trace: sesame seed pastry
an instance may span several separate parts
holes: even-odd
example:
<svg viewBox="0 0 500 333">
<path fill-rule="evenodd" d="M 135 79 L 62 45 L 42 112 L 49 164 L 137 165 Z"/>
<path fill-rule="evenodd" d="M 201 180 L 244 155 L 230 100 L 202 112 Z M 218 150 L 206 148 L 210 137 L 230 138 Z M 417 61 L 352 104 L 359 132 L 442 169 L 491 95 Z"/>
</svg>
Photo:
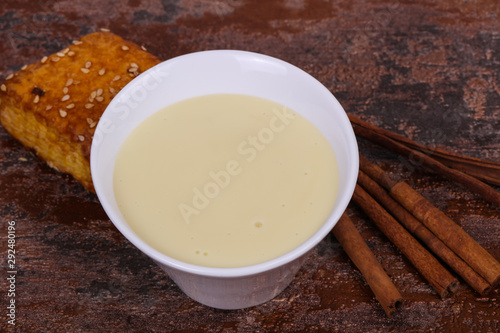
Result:
<svg viewBox="0 0 500 333">
<path fill-rule="evenodd" d="M 5 129 L 26 147 L 33 150 L 52 167 L 62 172 L 70 174 L 88 190 L 94 192 L 90 171 L 90 147 L 95 128 L 106 107 L 112 99 L 125 85 L 142 72 L 159 63 L 158 59 L 139 46 L 107 31 L 100 31 L 85 36 L 66 48 L 49 56 L 44 56 L 41 60 L 7 76 L 5 80 L 0 86 L 0 120 Z"/>
</svg>

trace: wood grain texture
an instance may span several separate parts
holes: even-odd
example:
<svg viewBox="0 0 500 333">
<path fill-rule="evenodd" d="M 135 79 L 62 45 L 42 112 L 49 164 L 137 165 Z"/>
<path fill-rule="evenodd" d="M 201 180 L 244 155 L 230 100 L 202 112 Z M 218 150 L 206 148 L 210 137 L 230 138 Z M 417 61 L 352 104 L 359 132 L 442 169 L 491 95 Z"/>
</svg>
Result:
<svg viewBox="0 0 500 333">
<path fill-rule="evenodd" d="M 478 158 L 500 162 L 500 1 L 424 1 L 420 2 L 289 0 L 278 1 L 234 0 L 227 1 L 185 0 L 46 1 L 6 0 L 0 3 L 0 79 L 61 49 L 72 41 L 101 28 L 108 28 L 117 35 L 141 45 L 162 60 L 190 52 L 213 49 L 243 49 L 278 57 L 304 69 L 332 91 L 347 111 L 375 124 L 427 145 Z M 349 215 L 375 255 L 401 292 L 405 301 L 391 318 L 387 317 L 362 276 L 333 237 L 329 236 L 321 242 L 288 288 L 272 301 L 249 309 L 234 311 L 215 310 L 192 301 L 152 262 L 131 245 L 111 224 L 96 198 L 68 176 L 52 170 L 0 128 L 0 250 L 2 261 L 7 259 L 7 221 L 16 221 L 16 263 L 18 272 L 16 282 L 16 329 L 20 332 L 189 332 L 193 331 L 226 332 L 380 332 L 487 332 L 500 330 L 499 289 L 482 298 L 463 282 L 454 297 L 442 300 L 403 256 L 356 206 L 349 207 Z M 420 168 L 417 161 L 409 161 L 363 140 L 359 140 L 360 151 L 389 172 L 403 179 L 455 221 L 496 258 L 500 259 L 500 221 L 498 208 L 448 180 Z M 0 272 L 0 306 L 7 306 L 6 268 Z M 0 328 L 5 328 L 6 317 L 2 314 Z"/>
</svg>

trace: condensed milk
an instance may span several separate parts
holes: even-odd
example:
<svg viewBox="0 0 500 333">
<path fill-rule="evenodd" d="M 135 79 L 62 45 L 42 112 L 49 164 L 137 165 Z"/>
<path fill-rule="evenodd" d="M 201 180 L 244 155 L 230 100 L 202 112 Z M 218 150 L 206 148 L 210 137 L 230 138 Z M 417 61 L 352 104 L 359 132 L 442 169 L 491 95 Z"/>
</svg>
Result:
<svg viewBox="0 0 500 333">
<path fill-rule="evenodd" d="M 337 196 L 339 179 L 336 158 L 329 143 L 315 126 L 298 113 L 272 101 L 248 95 L 216 94 L 188 99 L 159 110 L 140 124 L 128 137 L 120 149 L 115 164 L 113 184 L 115 197 L 123 217 L 138 236 L 155 249 L 175 259 L 196 265 L 212 267 L 241 267 L 260 263 L 280 256 L 299 246 L 316 232 L 329 216 Z"/>
</svg>

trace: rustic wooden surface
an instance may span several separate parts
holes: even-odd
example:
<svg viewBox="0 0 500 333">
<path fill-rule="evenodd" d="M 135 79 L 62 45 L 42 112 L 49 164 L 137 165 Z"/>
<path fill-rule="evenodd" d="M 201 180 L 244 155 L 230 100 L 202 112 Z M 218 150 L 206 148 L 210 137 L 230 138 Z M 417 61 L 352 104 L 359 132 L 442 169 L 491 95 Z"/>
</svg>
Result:
<svg viewBox="0 0 500 333">
<path fill-rule="evenodd" d="M 500 162 L 500 4 L 497 0 L 457 1 L 340 1 L 176 0 L 50 1 L 2 0 L 0 6 L 0 78 L 66 46 L 74 39 L 104 27 L 145 47 L 163 60 L 194 51 L 214 49 L 240 49 L 264 53 L 291 62 L 313 75 L 334 93 L 346 110 L 382 127 L 402 133 L 420 142 L 476 157 Z M 499 288 L 483 298 L 463 283 L 453 297 L 441 299 L 395 247 L 383 236 L 357 207 L 352 204 L 348 211 L 368 244 L 403 294 L 405 302 L 391 318 L 387 317 L 364 280 L 333 237 L 329 236 L 320 244 L 288 288 L 274 300 L 249 309 L 230 311 L 212 309 L 192 301 L 150 260 L 133 247 L 111 224 L 94 195 L 88 193 L 72 179 L 49 168 L 0 128 L 0 236 L 1 268 L 0 329 L 21 332 L 172 332 L 208 331 L 239 332 L 294 331 L 325 332 L 496 332 L 500 330 Z M 500 258 L 500 210 L 459 186 L 430 172 L 409 166 L 399 157 L 360 139 L 360 150 L 387 170 L 404 179 L 449 215 L 494 256 Z M 16 326 L 7 325 L 7 228 L 9 220 L 16 222 Z"/>
</svg>

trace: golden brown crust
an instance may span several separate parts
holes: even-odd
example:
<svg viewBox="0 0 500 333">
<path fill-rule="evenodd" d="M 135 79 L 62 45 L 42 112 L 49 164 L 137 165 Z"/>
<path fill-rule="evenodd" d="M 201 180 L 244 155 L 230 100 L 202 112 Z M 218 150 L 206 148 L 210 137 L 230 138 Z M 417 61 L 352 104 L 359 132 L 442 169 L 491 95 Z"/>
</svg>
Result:
<svg viewBox="0 0 500 333">
<path fill-rule="evenodd" d="M 90 191 L 94 191 L 90 174 L 90 146 L 97 122 L 112 98 L 129 82 L 137 75 L 160 62 L 157 58 L 143 50 L 137 45 L 108 32 L 97 32 L 88 35 L 59 52 L 43 58 L 38 62 L 30 65 L 7 77 L 4 83 L 0 85 L 0 120 L 7 131 L 27 147 L 32 149 L 51 166 L 59 170 L 70 174 Z"/>
</svg>

